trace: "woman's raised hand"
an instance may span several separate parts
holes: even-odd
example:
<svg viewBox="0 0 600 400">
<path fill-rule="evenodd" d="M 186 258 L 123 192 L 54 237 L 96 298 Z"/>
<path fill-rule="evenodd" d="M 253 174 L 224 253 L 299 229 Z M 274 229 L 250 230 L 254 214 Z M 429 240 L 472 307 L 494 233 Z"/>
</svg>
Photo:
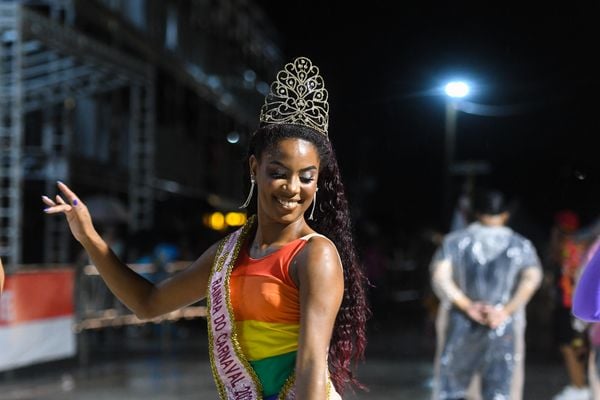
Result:
<svg viewBox="0 0 600 400">
<path fill-rule="evenodd" d="M 71 231 L 76 240 L 82 243 L 96 233 L 88 210 L 84 203 L 63 183 L 59 181 L 57 185 L 61 193 L 63 194 L 67 201 L 65 201 L 58 193 L 53 200 L 46 196 L 42 196 L 42 201 L 49 207 L 43 210 L 48 214 L 64 213 Z"/>
</svg>

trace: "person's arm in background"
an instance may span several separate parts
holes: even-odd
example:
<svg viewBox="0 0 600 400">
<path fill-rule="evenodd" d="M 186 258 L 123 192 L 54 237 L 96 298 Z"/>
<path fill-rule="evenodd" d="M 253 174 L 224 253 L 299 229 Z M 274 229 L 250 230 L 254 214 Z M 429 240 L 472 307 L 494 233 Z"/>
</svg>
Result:
<svg viewBox="0 0 600 400">
<path fill-rule="evenodd" d="M 511 249 L 507 249 L 507 251 L 513 250 L 518 252 L 521 268 L 516 285 L 516 289 L 507 303 L 499 307 L 491 307 L 488 313 L 488 325 L 493 329 L 499 326 L 514 313 L 520 309 L 524 308 L 541 284 L 543 277 L 541 264 L 535 248 L 531 241 L 525 239 Z"/>
<path fill-rule="evenodd" d="M 5 276 L 3 267 L 1 257 L 0 259 L 0 295 L 1 295 L 3 290 L 4 280 Z"/>
<path fill-rule="evenodd" d="M 465 313 L 468 317 L 481 324 L 486 324 L 486 321 L 483 304 L 471 300 L 466 295 L 455 283 L 452 276 L 452 262 L 448 259 L 444 259 L 434 262 L 432 268 L 432 289 L 438 297 L 451 303 L 457 308 Z"/>
<path fill-rule="evenodd" d="M 520 279 L 516 290 L 511 299 L 502 307 L 496 307 L 491 309 L 488 314 L 488 325 L 493 329 L 497 328 L 501 324 L 516 311 L 525 306 L 531 298 L 540 285 L 542 280 L 542 273 L 540 268 L 536 266 L 532 266 L 524 269 L 521 273 Z"/>
<path fill-rule="evenodd" d="M 592 250 L 593 254 L 591 258 L 584 268 L 583 272 L 576 286 L 573 301 L 572 312 L 575 317 L 585 321 L 600 321 L 600 246 L 594 245 Z"/>
</svg>

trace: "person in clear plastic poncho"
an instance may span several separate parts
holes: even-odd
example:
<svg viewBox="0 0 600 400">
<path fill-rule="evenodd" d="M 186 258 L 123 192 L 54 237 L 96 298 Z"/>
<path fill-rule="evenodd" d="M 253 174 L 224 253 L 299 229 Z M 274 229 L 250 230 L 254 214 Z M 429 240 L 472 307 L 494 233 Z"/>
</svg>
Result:
<svg viewBox="0 0 600 400">
<path fill-rule="evenodd" d="M 496 191 L 484 191 L 475 196 L 473 206 L 476 220 L 465 228 L 447 235 L 434 256 L 431 265 L 432 286 L 441 303 L 436 322 L 437 342 L 433 399 L 454 399 L 477 398 L 499 400 L 518 400 L 522 398 L 524 350 L 525 306 L 540 284 L 542 275 L 540 263 L 535 249 L 529 240 L 516 233 L 506 226 L 509 216 L 507 205 L 503 195 Z"/>
</svg>

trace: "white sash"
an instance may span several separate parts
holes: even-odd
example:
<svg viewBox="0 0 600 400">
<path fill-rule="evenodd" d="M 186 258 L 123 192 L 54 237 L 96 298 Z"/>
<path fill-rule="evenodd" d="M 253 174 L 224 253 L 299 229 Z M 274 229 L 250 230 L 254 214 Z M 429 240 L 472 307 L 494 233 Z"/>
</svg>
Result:
<svg viewBox="0 0 600 400">
<path fill-rule="evenodd" d="M 213 373 L 221 399 L 226 400 L 257 400 L 262 399 L 262 388 L 258 378 L 241 351 L 237 338 L 232 310 L 229 297 L 229 277 L 241 246 L 251 225 L 249 224 L 227 236 L 219 245 L 209 280 L 209 289 L 207 295 L 207 314 L 209 347 L 209 352 Z"/>
</svg>

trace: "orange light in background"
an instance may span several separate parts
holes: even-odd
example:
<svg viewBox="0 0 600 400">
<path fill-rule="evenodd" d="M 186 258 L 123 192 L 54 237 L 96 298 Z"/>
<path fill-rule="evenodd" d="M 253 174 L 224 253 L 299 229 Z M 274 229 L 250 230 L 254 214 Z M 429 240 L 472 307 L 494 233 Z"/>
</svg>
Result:
<svg viewBox="0 0 600 400">
<path fill-rule="evenodd" d="M 241 226 L 245 224 L 246 220 L 246 215 L 245 213 L 237 212 L 230 212 L 225 215 L 225 223 L 229 226 Z"/>
<path fill-rule="evenodd" d="M 225 219 L 224 215 L 220 212 L 215 212 L 210 215 L 209 223 L 211 228 L 215 230 L 223 230 L 225 227 Z"/>
<path fill-rule="evenodd" d="M 236 227 L 244 225 L 247 219 L 246 214 L 239 212 L 229 212 L 225 214 L 221 212 L 215 212 L 208 214 L 203 215 L 203 221 L 204 225 L 213 230 L 221 231 L 229 227 Z"/>
</svg>

